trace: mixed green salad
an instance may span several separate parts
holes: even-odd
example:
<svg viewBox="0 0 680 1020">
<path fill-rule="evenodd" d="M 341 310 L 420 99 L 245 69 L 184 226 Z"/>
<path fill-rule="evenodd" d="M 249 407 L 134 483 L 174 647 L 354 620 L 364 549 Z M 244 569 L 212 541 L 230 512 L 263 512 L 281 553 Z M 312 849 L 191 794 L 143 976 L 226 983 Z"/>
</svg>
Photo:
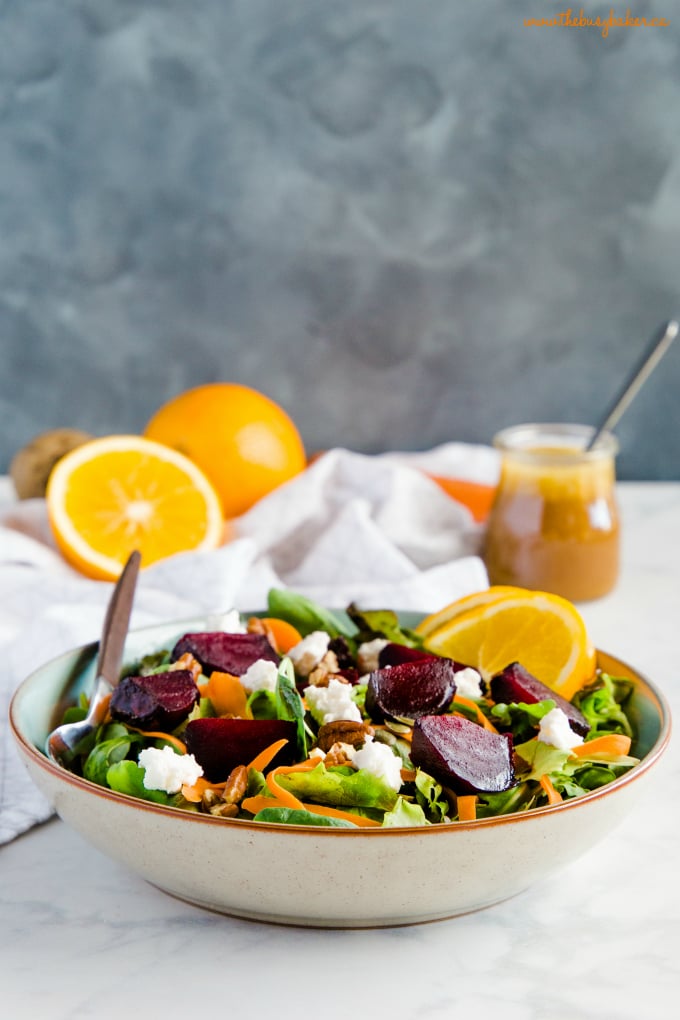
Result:
<svg viewBox="0 0 680 1020">
<path fill-rule="evenodd" d="M 483 678 L 473 666 L 430 653 L 417 632 L 404 626 L 392 610 L 364 611 L 351 604 L 344 613 L 333 612 L 292 591 L 271 589 L 265 615 L 247 618 L 234 611 L 221 631 L 183 634 L 173 647 L 151 652 L 127 670 L 111 696 L 108 718 L 73 765 L 73 770 L 96 784 L 146 801 L 221 818 L 335 827 L 422 826 L 466 822 L 557 804 L 609 784 L 638 762 L 629 752 L 635 736 L 628 711 L 633 682 L 600 672 L 568 703 L 515 662 L 493 677 Z M 85 697 L 65 713 L 64 723 L 85 717 L 88 705 Z"/>
</svg>

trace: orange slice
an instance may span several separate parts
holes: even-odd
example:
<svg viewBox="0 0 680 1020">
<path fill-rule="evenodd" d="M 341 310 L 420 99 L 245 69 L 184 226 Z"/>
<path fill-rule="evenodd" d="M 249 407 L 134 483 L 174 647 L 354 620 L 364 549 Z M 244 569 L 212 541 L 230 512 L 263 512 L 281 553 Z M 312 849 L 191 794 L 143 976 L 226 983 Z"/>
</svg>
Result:
<svg viewBox="0 0 680 1020">
<path fill-rule="evenodd" d="M 420 636 L 425 638 L 441 628 L 455 618 L 472 609 L 487 605 L 504 597 L 525 593 L 526 589 L 510 586 L 498 585 L 463 597 L 449 604 L 437 612 L 429 615 L 421 621 L 415 629 Z"/>
<path fill-rule="evenodd" d="M 105 580 L 117 578 L 131 551 L 139 549 L 144 567 L 180 551 L 213 549 L 223 541 L 224 521 L 219 497 L 201 470 L 184 456 L 160 444 L 137 436 L 116 435 L 90 441 L 70 452 L 59 461 L 50 476 L 46 495 L 48 515 L 57 545 L 68 562 L 88 577 Z"/>
<path fill-rule="evenodd" d="M 452 612 L 450 618 L 426 636 L 425 643 L 429 649 L 477 668 L 486 680 L 514 661 L 518 661 L 532 674 L 556 692 L 568 699 L 592 678 L 595 668 L 595 651 L 589 639 L 583 619 L 571 602 L 552 594 L 521 589 L 511 589 L 500 596 L 482 601 L 459 614 Z"/>
</svg>

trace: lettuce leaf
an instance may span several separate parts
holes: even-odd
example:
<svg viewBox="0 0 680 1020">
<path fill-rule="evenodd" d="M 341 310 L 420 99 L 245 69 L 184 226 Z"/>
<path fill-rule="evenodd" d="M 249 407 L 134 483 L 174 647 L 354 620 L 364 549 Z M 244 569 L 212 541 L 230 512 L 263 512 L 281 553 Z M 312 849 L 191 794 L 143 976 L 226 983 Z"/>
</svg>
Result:
<svg viewBox="0 0 680 1020">
<path fill-rule="evenodd" d="M 535 734 L 539 727 L 541 719 L 557 705 L 553 699 L 546 699 L 535 703 L 498 703 L 492 707 L 490 714 L 494 722 L 502 729 L 511 731 L 515 743 L 528 740 Z"/>
<path fill-rule="evenodd" d="M 347 624 L 336 614 L 306 597 L 288 590 L 272 588 L 268 594 L 268 611 L 270 615 L 291 623 L 303 637 L 317 630 L 326 631 L 332 638 L 342 636 L 350 639 L 356 630 L 351 624 Z"/>
<path fill-rule="evenodd" d="M 362 611 L 352 602 L 346 610 L 347 614 L 359 630 L 355 640 L 360 643 L 377 638 L 383 638 L 391 642 L 417 648 L 423 648 L 423 639 L 413 631 L 400 625 L 397 614 L 391 610 L 376 610 Z"/>
<path fill-rule="evenodd" d="M 577 693 L 572 700 L 585 717 L 591 728 L 589 736 L 612 732 L 624 734 L 632 738 L 633 730 L 622 706 L 627 702 L 633 690 L 633 682 L 622 678 L 614 678 L 606 673 L 600 673 L 595 682 Z"/>
<path fill-rule="evenodd" d="M 124 727 L 119 727 L 124 730 L 124 734 L 116 734 L 95 744 L 85 761 L 83 768 L 83 774 L 85 778 L 102 786 L 108 786 L 107 776 L 110 766 L 126 758 L 133 744 L 141 742 L 142 737 L 128 732 Z"/>
<path fill-rule="evenodd" d="M 417 768 L 415 777 L 416 801 L 423 809 L 428 820 L 434 822 L 443 822 L 448 816 L 451 808 L 440 784 L 423 770 Z"/>
<path fill-rule="evenodd" d="M 400 795 L 391 811 L 386 812 L 383 818 L 382 827 L 396 827 L 401 826 L 414 827 L 418 827 L 430 824 L 420 804 L 410 802 Z"/>
<path fill-rule="evenodd" d="M 390 811 L 396 803 L 399 794 L 380 779 L 368 771 L 341 767 L 327 769 L 322 761 L 313 770 L 287 773 L 277 775 L 277 783 L 300 799 L 340 807 L 364 807 Z"/>
</svg>

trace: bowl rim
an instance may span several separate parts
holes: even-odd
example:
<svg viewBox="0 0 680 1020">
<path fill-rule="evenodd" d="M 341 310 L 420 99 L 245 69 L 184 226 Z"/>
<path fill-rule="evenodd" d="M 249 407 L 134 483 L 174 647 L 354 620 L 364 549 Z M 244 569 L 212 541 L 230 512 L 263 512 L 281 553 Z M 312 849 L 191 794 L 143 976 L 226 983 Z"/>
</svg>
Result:
<svg viewBox="0 0 680 1020">
<path fill-rule="evenodd" d="M 55 763 L 22 732 L 18 718 L 18 707 L 33 678 L 47 668 L 72 657 L 77 653 L 96 652 L 99 642 L 93 641 L 72 648 L 48 660 L 24 678 L 15 691 L 9 704 L 9 725 L 15 741 L 24 757 L 54 778 L 67 783 L 85 794 L 91 794 L 113 802 L 182 821 L 188 824 L 202 824 L 254 832 L 275 831 L 292 835 L 318 836 L 322 838 L 382 838 L 410 836 L 433 837 L 434 833 L 447 834 L 457 831 L 479 831 L 507 824 L 531 824 L 531 820 L 574 810 L 609 796 L 643 776 L 662 757 L 669 743 L 672 729 L 670 705 L 665 695 L 646 675 L 611 653 L 597 648 L 597 660 L 608 658 L 628 673 L 635 684 L 642 684 L 646 689 L 660 718 L 659 733 L 649 750 L 637 764 L 613 781 L 586 794 L 556 804 L 486 818 L 420 826 L 368 827 L 347 828 L 263 822 L 234 818 L 221 818 L 147 801 L 103 787 L 71 772 Z M 183 626 L 215 618 L 222 614 L 206 613 L 199 616 L 150 624 L 130 630 L 130 636 L 141 635 L 145 632 L 176 627 L 180 632 Z M 244 611 L 241 615 L 263 615 L 264 610 Z M 409 615 L 422 615 L 409 610 Z"/>
</svg>

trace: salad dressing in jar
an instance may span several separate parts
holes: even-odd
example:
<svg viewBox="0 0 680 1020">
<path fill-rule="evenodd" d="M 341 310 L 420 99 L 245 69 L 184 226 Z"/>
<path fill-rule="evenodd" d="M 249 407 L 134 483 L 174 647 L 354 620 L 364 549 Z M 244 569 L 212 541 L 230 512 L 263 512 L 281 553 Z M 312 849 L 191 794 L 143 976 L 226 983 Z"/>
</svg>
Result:
<svg viewBox="0 0 680 1020">
<path fill-rule="evenodd" d="M 615 457 L 618 447 L 615 437 L 608 432 L 603 435 L 595 448 L 589 451 L 584 449 L 593 433 L 592 427 L 567 424 L 526 424 L 507 428 L 494 437 L 494 445 L 501 453 L 500 479 L 488 522 L 484 555 L 491 585 L 505 584 L 552 592 L 573 601 L 585 601 L 602 597 L 615 586 L 619 569 L 619 521 L 615 495 Z"/>
</svg>

